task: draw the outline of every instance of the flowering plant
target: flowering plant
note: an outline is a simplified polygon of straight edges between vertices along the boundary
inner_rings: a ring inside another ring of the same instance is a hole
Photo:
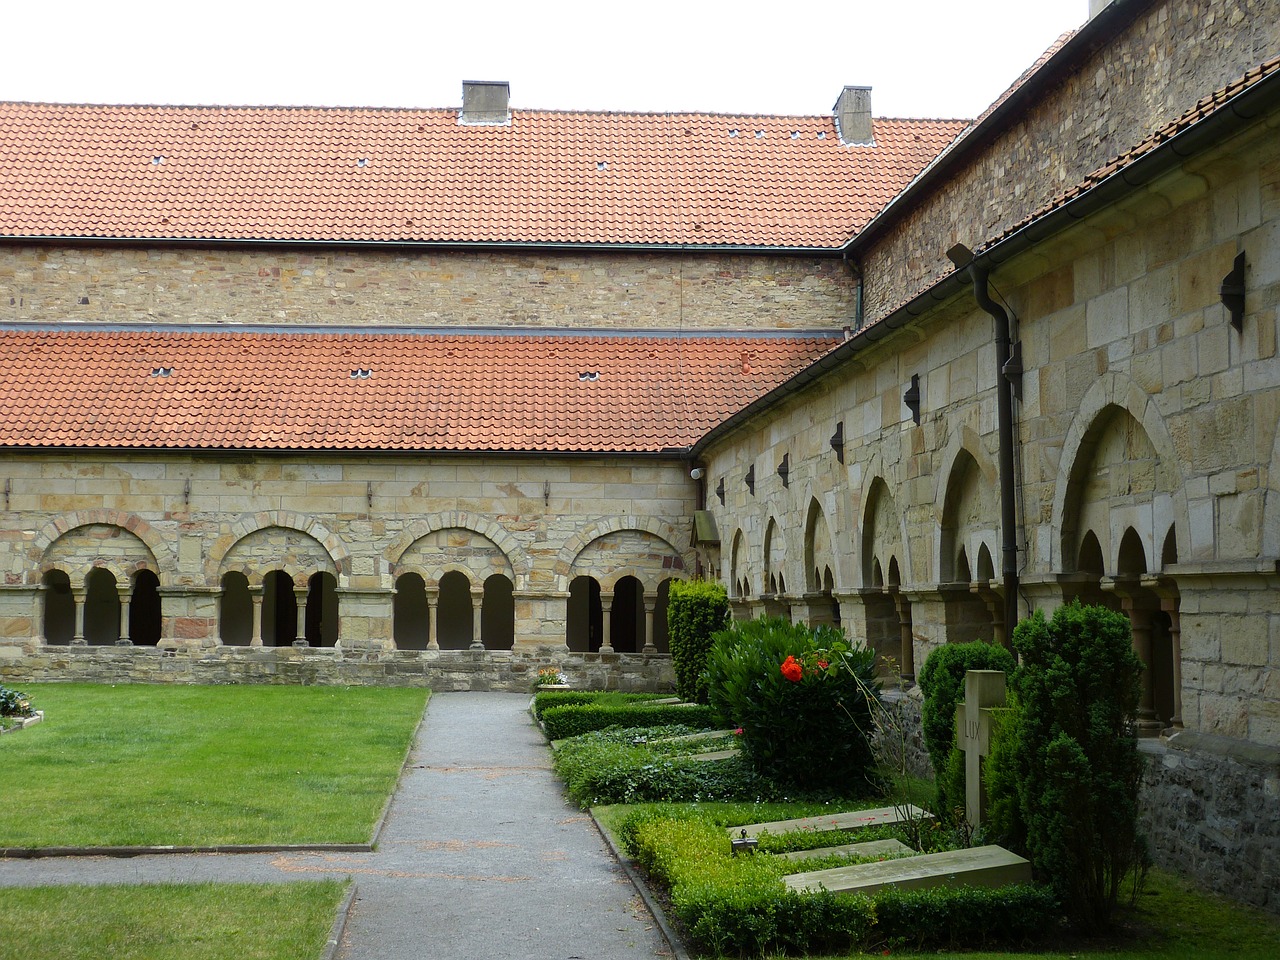
[[[536,682],[539,685],[564,685],[569,683],[568,677],[555,667],[545,667],[539,669]]]

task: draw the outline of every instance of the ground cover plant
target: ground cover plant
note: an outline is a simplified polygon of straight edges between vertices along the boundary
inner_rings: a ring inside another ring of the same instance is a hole
[[[0,960],[55,958],[59,960],[172,960],[300,960],[320,958],[347,884],[339,880],[282,884],[196,884],[69,886],[6,889],[0,899]]]
[[[46,716],[44,723],[0,740],[0,765],[22,801],[0,805],[0,847],[268,844],[323,842],[367,843],[395,783],[428,694],[421,688],[357,688],[274,686],[32,685]]]

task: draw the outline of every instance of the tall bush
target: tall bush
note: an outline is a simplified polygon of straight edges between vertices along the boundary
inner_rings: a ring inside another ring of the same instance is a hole
[[[873,765],[871,699],[879,695],[874,673],[875,652],[867,648],[850,650],[841,633],[830,627],[811,628],[775,618],[738,623],[716,635],[707,670],[711,704],[727,722],[742,729],[741,748],[757,772],[798,791],[824,791],[848,794],[866,790]]]
[[[1142,763],[1130,725],[1139,703],[1141,664],[1132,647],[1128,619],[1104,607],[1072,604],[1059,608],[1048,622],[1040,611],[1019,624],[1012,639],[1022,662],[1014,683],[1022,712],[1014,752],[1020,805],[1027,832],[1027,851],[1039,874],[1052,885],[1069,914],[1089,928],[1109,921],[1124,876],[1142,861],[1142,841],[1137,828],[1137,802]]]
[[[1015,667],[1014,658],[1008,650],[993,644],[979,642],[947,644],[932,650],[919,672],[918,681],[924,697],[921,709],[923,736],[935,773],[938,816],[948,817],[953,810],[964,805],[963,763],[951,755],[957,751],[955,720],[957,706],[964,701],[964,674],[969,670],[1000,670],[1011,676]]]
[[[702,580],[674,581],[670,583],[667,610],[669,644],[678,695],[684,700],[706,703],[708,698],[704,674],[714,635],[725,628],[729,619],[728,597],[724,585]]]

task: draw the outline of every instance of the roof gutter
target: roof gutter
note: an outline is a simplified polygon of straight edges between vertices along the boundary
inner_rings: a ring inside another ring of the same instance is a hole
[[[492,241],[315,239],[196,237],[122,237],[86,235],[22,235],[0,234],[0,243],[107,245],[138,247],[162,246],[215,248],[270,247],[360,248],[398,250],[515,250],[527,252],[552,251],[557,252],[572,251],[679,254],[684,253],[734,253],[837,258],[842,256],[841,246],[801,247],[737,244],[676,244]]]
[[[1179,166],[1185,160],[1217,145],[1226,137],[1280,106],[1280,70],[1263,78],[1214,111],[1076,197],[981,250],[974,259],[989,269],[1003,265],[1067,228],[1086,219]],[[884,339],[955,296],[972,289],[967,271],[955,271],[937,280],[906,303],[858,333],[804,369],[713,428],[695,443],[690,454],[700,458],[707,448],[788,397],[827,376],[864,349]]]

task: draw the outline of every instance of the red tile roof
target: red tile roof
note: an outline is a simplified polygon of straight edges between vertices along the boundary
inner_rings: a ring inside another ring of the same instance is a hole
[[[0,333],[0,447],[319,450],[655,452],[689,446],[712,426],[801,369],[833,345],[830,337],[727,338],[308,334],[303,333],[71,332],[11,330]]]
[[[831,117],[584,113],[514,110],[509,126],[459,125],[457,110],[114,106],[0,103],[0,237],[56,237],[473,243],[676,244],[833,248],[846,241],[967,125],[958,120],[875,120],[875,147],[841,145]]]

